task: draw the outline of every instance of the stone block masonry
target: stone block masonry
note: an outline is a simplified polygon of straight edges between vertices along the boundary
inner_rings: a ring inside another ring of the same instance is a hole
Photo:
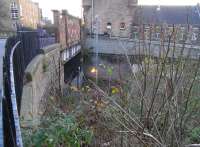
[[[134,19],[135,12],[137,9],[136,10],[137,1],[135,0],[87,0],[83,0],[83,6],[84,10],[83,17],[84,15],[85,26],[89,34],[90,33],[95,33],[95,31],[98,27],[98,34],[109,34],[112,36],[126,37],[130,37],[132,24],[135,20]]]
[[[21,106],[21,115],[22,123],[24,126],[33,125],[38,125],[40,122],[41,115],[44,113],[45,109],[45,102],[50,96],[54,96],[59,93],[62,93],[62,91],[64,84],[64,66],[61,61],[60,54],[61,56],[61,47],[59,44],[55,44],[45,48],[41,50],[41,54],[35,57],[32,61],[28,66],[25,72],[24,83]],[[32,122],[32,124],[29,123]]]

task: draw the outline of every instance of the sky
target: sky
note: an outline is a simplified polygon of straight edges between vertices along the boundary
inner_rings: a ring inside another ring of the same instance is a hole
[[[81,17],[82,7],[81,9],[82,2],[81,4],[82,0],[33,0],[31,1],[38,2],[39,2],[40,8],[42,8],[44,18],[45,17],[47,17],[51,19],[53,18],[53,14],[52,14],[51,10],[56,9],[58,10],[67,9],[69,13],[75,16]]]
[[[52,19],[52,14],[51,10],[53,9],[57,9],[59,10],[63,9],[67,9],[69,13],[75,16],[81,17],[82,10],[81,5],[82,5],[81,1],[83,0],[34,0],[32,1],[38,2],[43,11],[43,16],[47,17],[51,19]],[[140,5],[196,5],[200,0],[138,0]]]

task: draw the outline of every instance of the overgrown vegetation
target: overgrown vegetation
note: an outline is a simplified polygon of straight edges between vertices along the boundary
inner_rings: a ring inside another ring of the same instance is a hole
[[[64,112],[67,107],[70,111],[70,107],[68,104],[72,104],[76,98],[72,99],[71,102],[66,102],[65,98],[63,98],[61,102],[65,105],[65,109],[62,109],[62,106],[59,106],[59,102],[58,101],[56,102],[55,98],[51,97],[48,101],[48,110],[50,110],[51,111],[46,111],[41,121],[41,125],[37,127],[23,127],[23,134],[24,142],[25,146],[36,147],[78,147],[85,146],[91,143],[93,136],[93,132],[84,124],[79,121],[75,116],[76,113],[71,112],[73,111]]]
[[[151,47],[151,39],[147,44],[145,41],[143,28],[141,26],[141,36],[144,40],[138,43],[140,52],[146,55],[143,59],[140,60],[141,64],[138,64],[138,71],[136,74],[132,68],[132,63],[130,57],[125,54],[126,57],[132,71],[129,76],[120,78],[117,83],[110,85],[109,78],[106,88],[105,84],[102,88],[99,81],[97,86],[95,82],[90,81],[92,89],[94,90],[96,94],[97,104],[101,106],[104,105],[104,109],[100,111],[100,114],[98,120],[103,128],[107,130],[103,132],[110,132],[111,134],[106,137],[103,137],[105,133],[96,138],[109,138],[109,141],[105,140],[100,143],[102,146],[105,142],[112,146],[135,146],[139,145],[144,146],[158,146],[181,147],[187,144],[194,143],[199,143],[199,127],[200,117],[198,116],[200,109],[199,105],[200,99],[199,86],[199,77],[200,73],[199,68],[200,63],[197,55],[194,59],[192,48],[189,52],[185,44],[189,33],[186,33],[182,46],[178,48],[176,43],[176,39],[178,27],[173,27],[172,31],[167,35],[165,31],[161,30],[160,35],[161,33],[159,56],[156,60],[152,58],[150,54]],[[109,68],[109,77],[111,72],[111,68]]]
[[[36,147],[79,147],[85,145],[90,144],[92,137],[92,132],[89,130],[81,128],[74,117],[74,116],[63,114],[59,114],[53,118],[44,119],[42,125],[37,128],[31,129],[27,129],[24,133],[24,138],[25,146]]]
[[[150,49],[151,45],[145,45],[144,41],[139,48],[145,52],[145,57],[141,59],[138,65],[138,72],[133,71],[132,64],[130,57],[125,55],[131,71],[127,77],[120,76],[116,82],[110,80],[113,73],[113,67],[104,66],[108,77],[108,81],[101,81],[100,78],[97,85],[95,80],[88,79],[82,88],[70,87],[67,96],[51,98],[47,101],[47,107],[44,121],[40,127],[31,131],[31,135],[24,135],[28,137],[27,145],[36,146],[38,142],[42,146],[83,146],[100,147],[104,146],[115,147],[128,147],[132,146],[145,147],[181,147],[188,144],[195,143],[199,143],[200,139],[200,115],[200,93],[199,89],[200,85],[200,61],[198,58],[192,59],[189,52],[185,55],[185,44],[183,44],[178,55],[176,49],[176,43],[174,39],[176,35],[176,29],[175,27],[166,40],[161,38],[161,44],[168,39],[165,46],[160,45],[161,51],[160,56],[156,59],[151,57],[148,53]],[[119,69],[119,76],[121,74]]]

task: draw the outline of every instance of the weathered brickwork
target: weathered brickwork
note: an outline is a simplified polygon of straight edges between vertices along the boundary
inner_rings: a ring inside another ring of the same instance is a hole
[[[134,15],[137,7],[137,1],[135,0],[92,0],[83,0],[84,15],[85,25],[88,32],[89,33],[95,32],[98,27],[98,34],[110,34],[111,36],[130,37],[131,27],[134,21]]]
[[[57,36],[58,43],[59,41],[61,45],[65,50],[65,48],[70,47],[80,42],[81,38],[80,34],[81,30],[80,19],[71,15],[65,10],[62,11],[62,14],[60,14],[60,12],[56,10],[53,11],[54,15],[54,23],[57,28],[58,28]]]
[[[179,40],[184,40],[185,34],[187,34],[187,40],[190,40],[192,42],[199,40],[199,23],[200,23],[198,14],[196,12],[197,7],[195,6],[152,6],[138,5],[137,0],[83,0],[83,6],[84,10],[83,17],[84,15],[85,26],[87,34],[99,34],[99,35],[103,34],[112,37],[124,37],[133,39],[136,38],[145,39],[149,39],[145,36],[149,36],[150,28],[151,30],[151,37],[157,40],[161,39],[163,30],[164,34],[168,34],[173,31],[173,25],[175,25],[175,29],[178,30],[176,34]]]

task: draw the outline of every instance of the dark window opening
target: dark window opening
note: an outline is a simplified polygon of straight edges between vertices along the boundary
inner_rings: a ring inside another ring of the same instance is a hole
[[[108,30],[112,29],[112,25],[109,21],[107,24],[107,29],[110,29]]]
[[[120,23],[120,30],[125,30],[126,26],[124,22]]]

